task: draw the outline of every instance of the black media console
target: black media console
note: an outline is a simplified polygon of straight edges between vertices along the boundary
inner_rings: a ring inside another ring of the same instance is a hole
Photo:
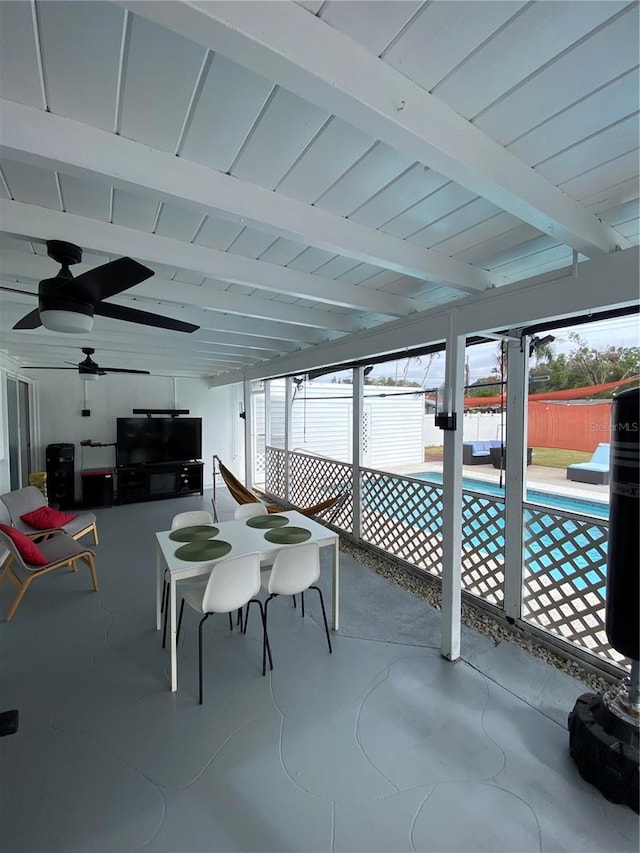
[[[203,494],[203,462],[169,462],[117,468],[119,504],[177,497],[183,495]]]

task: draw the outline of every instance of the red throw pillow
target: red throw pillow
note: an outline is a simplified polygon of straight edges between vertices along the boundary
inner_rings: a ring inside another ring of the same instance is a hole
[[[25,562],[34,566],[43,566],[48,565],[49,561],[37,545],[23,533],[8,525],[0,524],[0,530],[11,538],[19,553]]]
[[[19,517],[21,520],[33,528],[40,530],[46,530],[59,528],[76,518],[74,514],[65,513],[48,506],[43,506]]]

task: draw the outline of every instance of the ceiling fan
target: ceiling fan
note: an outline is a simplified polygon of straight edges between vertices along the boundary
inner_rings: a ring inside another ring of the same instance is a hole
[[[177,331],[190,333],[198,330],[198,326],[162,316],[119,305],[103,302],[106,298],[119,294],[154,275],[152,270],[128,257],[119,258],[74,277],[69,268],[82,260],[82,249],[74,244],[57,240],[48,240],[47,244],[47,255],[61,265],[61,269],[55,277],[39,281],[38,294],[39,306],[13,325],[14,330],[36,329],[42,325],[47,329],[59,332],[85,334],[92,330],[94,314],[120,320]],[[34,296],[30,292],[2,286],[1,290]]]
[[[24,368],[28,369],[78,370],[80,377],[85,380],[97,380],[99,376],[105,375],[109,373],[138,374],[149,375],[149,371],[129,369],[111,368],[99,366],[91,357],[95,352],[94,348],[82,348],[82,351],[87,357],[72,367],[36,366]],[[65,362],[65,364],[73,364],[70,362]]]

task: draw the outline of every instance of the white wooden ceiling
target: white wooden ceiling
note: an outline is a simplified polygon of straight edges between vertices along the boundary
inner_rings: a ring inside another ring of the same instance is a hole
[[[180,375],[214,376],[266,361],[491,288],[570,265],[574,249],[582,260],[638,244],[638,4],[612,0],[441,2],[150,2],[0,2],[1,283],[36,293],[38,280],[55,275],[58,265],[46,256],[46,239],[65,239],[85,249],[79,272],[126,254],[155,269],[155,276],[110,301],[186,320],[202,327],[191,336],[97,317],[89,337],[11,330],[15,322],[37,305],[33,297],[1,292],[0,347],[24,365],[55,365],[81,360],[80,346],[95,346],[98,363]]]

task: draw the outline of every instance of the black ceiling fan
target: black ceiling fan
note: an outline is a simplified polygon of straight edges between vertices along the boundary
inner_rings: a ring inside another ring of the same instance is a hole
[[[82,260],[82,249],[74,244],[57,240],[48,240],[47,244],[47,255],[61,265],[61,269],[55,277],[39,281],[38,294],[39,306],[20,320],[12,327],[16,330],[36,329],[41,326],[59,332],[86,334],[92,330],[94,314],[119,320],[171,330],[190,333],[198,330],[198,326],[159,315],[102,301],[120,293],[151,277],[155,273],[147,267],[128,257],[119,258],[74,277],[69,268]],[[1,290],[34,296],[31,292],[0,286]]]
[[[81,378],[85,379],[94,380],[103,375],[110,373],[132,374],[149,375],[149,371],[143,370],[112,368],[99,366],[91,357],[95,352],[94,348],[82,348],[82,351],[87,357],[72,367],[36,366],[24,368],[27,369],[77,370]],[[73,364],[70,362],[65,362],[65,364]]]

